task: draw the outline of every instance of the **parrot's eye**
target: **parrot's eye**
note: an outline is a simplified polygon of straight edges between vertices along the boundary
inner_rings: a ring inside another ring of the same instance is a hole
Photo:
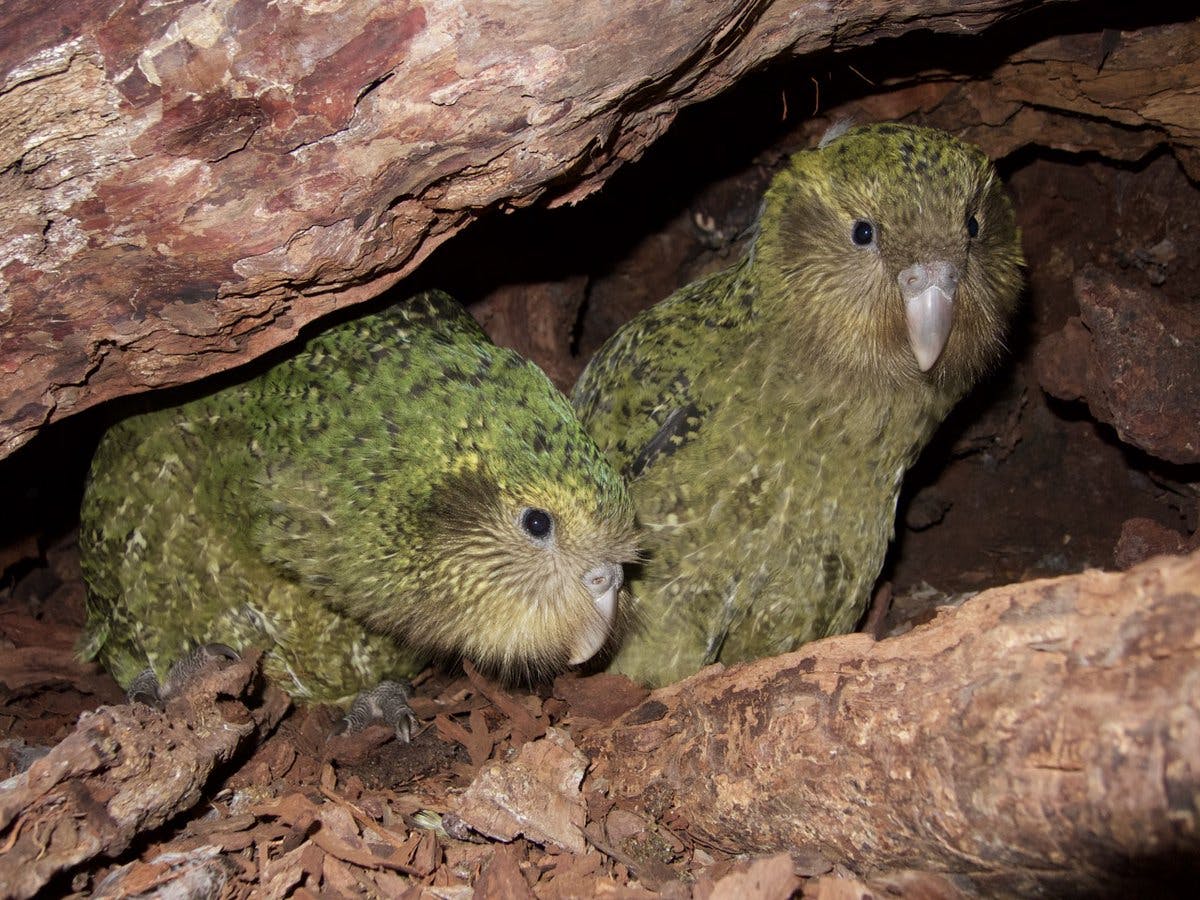
[[[533,538],[541,539],[550,534],[553,526],[553,520],[549,512],[535,508],[527,508],[521,515],[520,522],[522,529]]]
[[[970,238],[974,238],[978,236],[979,230],[979,224],[975,216],[973,215],[968,218],[966,225],[968,234]]]
[[[852,227],[851,235],[853,243],[858,246],[863,247],[871,245],[874,241],[875,237],[875,233],[873,225],[868,221],[859,219],[855,221]]]

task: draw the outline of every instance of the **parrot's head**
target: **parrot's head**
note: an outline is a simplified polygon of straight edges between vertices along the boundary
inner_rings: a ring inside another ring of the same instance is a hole
[[[568,402],[534,365],[502,350],[506,379],[521,381],[522,406],[519,410],[481,411],[459,443],[462,453],[447,475],[433,487],[422,521],[421,617],[406,628],[408,640],[443,655],[457,655],[509,678],[545,675],[588,660],[622,633],[630,608],[622,566],[638,557],[633,503],[622,480],[583,429]]]
[[[761,294],[776,306],[768,311],[786,331],[807,336],[802,345],[827,365],[879,384],[929,383],[956,394],[967,388],[997,356],[1021,288],[1022,252],[1012,206],[991,163],[981,151],[940,130],[897,124],[875,124],[829,133],[818,148],[797,154],[773,182],[765,198],[755,250],[756,270],[769,280]]]

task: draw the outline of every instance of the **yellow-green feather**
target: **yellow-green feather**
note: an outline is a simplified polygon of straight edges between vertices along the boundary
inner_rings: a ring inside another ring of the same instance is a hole
[[[199,642],[268,648],[267,670],[297,697],[337,701],[379,681],[411,674],[428,652],[471,655],[486,664],[529,666],[558,662],[559,652],[522,645],[513,655],[502,637],[505,623],[515,618],[513,593],[496,589],[513,554],[494,534],[512,525],[511,497],[526,496],[558,512],[566,540],[572,527],[597,529],[597,552],[629,557],[632,508],[623,484],[582,430],[569,404],[536,366],[491,343],[471,318],[447,296],[429,292],[381,313],[334,328],[267,373],[178,407],[133,417],[111,428],[95,454],[81,516],[81,547],[90,603],[84,654],[97,657],[125,685],[148,664],[162,677],[173,660]],[[537,597],[534,584],[519,587]]]
[[[892,534],[895,506],[902,477],[941,419],[996,358],[1020,288],[1020,249],[1011,209],[985,156],[943,132],[895,125],[861,127],[793,159],[768,189],[753,248],[739,265],[684,288],[626,325],[602,348],[576,384],[573,400],[591,434],[630,481],[648,560],[631,582],[642,630],[627,640],[613,667],[645,682],[666,683],[715,660],[734,661],[787,651],[810,639],[850,630],[861,614]],[[923,252],[950,255],[964,265],[954,329],[938,366],[923,374],[910,351],[894,276]],[[859,218],[876,223],[880,256],[869,265],[849,236]],[[982,221],[978,240],[969,239],[966,223],[972,214]]]

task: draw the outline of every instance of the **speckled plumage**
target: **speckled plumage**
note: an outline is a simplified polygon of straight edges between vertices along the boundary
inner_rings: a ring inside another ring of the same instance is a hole
[[[262,375],[175,408],[134,416],[109,429],[95,455],[81,515],[81,548],[90,601],[84,655],[97,658],[125,685],[148,665],[160,676],[189,646],[211,642],[267,648],[267,672],[298,698],[340,702],[386,678],[409,676],[426,655],[462,656],[512,675],[563,668],[582,632],[597,626],[597,612],[580,578],[597,566],[618,566],[634,556],[633,509],[623,484],[581,428],[567,401],[536,366],[492,344],[469,316],[447,296],[430,292],[382,312],[332,329]],[[551,513],[553,531],[535,539],[520,524],[529,507]]]
[[[718,659],[728,662],[784,652],[808,640],[851,630],[861,615],[890,539],[901,478],[948,411],[996,358],[1020,289],[1021,254],[1012,209],[986,156],[943,132],[890,124],[855,128],[793,158],[766,194],[752,250],[740,264],[684,288],[628,323],[600,350],[575,387],[573,400],[591,434],[630,482],[648,560],[631,582],[641,629],[626,641],[613,667],[645,682],[666,683]],[[956,281],[952,326],[927,371],[919,364],[898,282],[902,274],[934,261]],[[859,247],[851,233],[866,221],[872,244]]]

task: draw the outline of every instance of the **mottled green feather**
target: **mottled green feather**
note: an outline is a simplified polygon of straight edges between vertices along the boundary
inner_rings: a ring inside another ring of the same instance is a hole
[[[672,681],[709,662],[743,660],[790,650],[806,641],[852,629],[860,616],[892,535],[895,506],[903,475],[946,413],[999,355],[1005,326],[1019,295],[1021,255],[1012,210],[985,155],[942,132],[896,125],[858,127],[794,158],[768,189],[752,250],[737,266],[684,288],[624,326],[596,355],[574,389],[573,400],[592,436],[630,481],[647,559],[631,583],[642,629],[626,641],[613,667],[651,684]],[[912,352],[897,278],[908,266],[930,258],[949,260],[959,273],[952,331],[935,366],[922,372]],[[877,238],[871,247],[855,246],[850,233],[858,221],[869,221]]]
[[[82,510],[81,547],[90,600],[84,655],[97,658],[125,685],[148,665],[160,676],[188,647],[209,642],[268,648],[267,671],[297,697],[340,702],[380,680],[410,675],[427,655],[464,656],[506,673],[561,669],[580,630],[594,626],[596,613],[580,579],[596,565],[619,564],[633,557],[632,507],[622,482],[582,430],[569,404],[536,366],[491,343],[470,316],[444,294],[428,293],[380,313],[333,328],[264,374],[175,408],[132,417],[109,430],[96,453]],[[547,509],[553,516],[553,534],[534,541],[519,525],[525,508]]]

